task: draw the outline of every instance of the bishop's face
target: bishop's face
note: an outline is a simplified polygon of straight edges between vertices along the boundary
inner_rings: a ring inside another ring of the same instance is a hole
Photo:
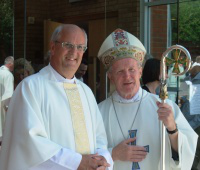
[[[110,71],[108,74],[108,76],[111,82],[114,84],[117,91],[120,96],[126,99],[129,99],[133,97],[138,91],[140,87],[140,80],[142,73],[142,68],[135,59],[129,58],[124,58],[126,59],[121,59],[114,62]]]

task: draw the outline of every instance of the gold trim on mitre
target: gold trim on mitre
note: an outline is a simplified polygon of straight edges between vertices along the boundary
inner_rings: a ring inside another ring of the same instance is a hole
[[[111,66],[114,61],[125,58],[133,58],[140,62],[142,64],[146,51],[142,43],[136,37],[129,33],[121,29],[117,29],[109,35],[105,40],[101,46],[98,55],[98,57],[105,67],[107,69]]]

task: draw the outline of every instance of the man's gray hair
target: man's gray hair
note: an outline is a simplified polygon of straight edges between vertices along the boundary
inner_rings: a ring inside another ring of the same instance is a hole
[[[51,41],[55,42],[55,40],[56,42],[59,36],[59,34],[62,30],[64,26],[65,25],[61,25],[57,27],[54,31],[51,37]]]
[[[58,40],[60,33],[66,25],[61,25],[57,27],[54,31],[51,37],[51,41],[52,41],[54,42]],[[85,41],[87,47],[87,35],[84,29],[82,28],[80,28],[83,32],[85,36],[86,42]]]
[[[7,64],[13,64],[14,62],[14,57],[13,56],[10,56],[6,57],[6,59],[4,61],[5,66]]]
[[[85,43],[87,47],[87,44],[88,40],[86,31],[82,28],[81,29],[83,32],[84,33],[86,42]]]

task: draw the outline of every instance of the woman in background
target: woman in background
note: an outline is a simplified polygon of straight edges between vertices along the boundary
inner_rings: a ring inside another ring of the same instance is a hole
[[[20,59],[16,59],[14,62],[14,90],[16,87],[22,80],[30,75],[34,74],[34,70],[31,64],[32,63],[23,58],[18,58]]]
[[[151,58],[147,60],[144,66],[142,76],[142,80],[143,84],[142,88],[151,93],[156,94],[156,89],[159,87],[160,83],[159,78],[160,80],[160,60],[155,58]]]

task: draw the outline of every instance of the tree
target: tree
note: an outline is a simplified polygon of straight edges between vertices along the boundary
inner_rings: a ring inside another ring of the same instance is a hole
[[[178,12],[177,8],[177,4],[171,6],[172,25],[172,40],[177,43],[177,28],[179,33],[179,41],[182,42],[186,42],[191,43],[194,45],[199,45],[200,43],[200,9],[200,0],[194,0],[192,1],[180,1],[179,6],[179,13],[176,12]],[[179,15],[179,21],[177,21],[177,15]],[[179,22],[178,24],[178,28],[177,27],[177,22]]]
[[[181,41],[186,42],[190,42],[196,45],[199,45],[200,43],[200,16],[200,0],[195,1],[182,3],[180,3],[180,12],[179,27],[180,31],[179,32],[179,37]]]
[[[11,53],[8,51],[12,50],[9,48],[12,47],[13,23],[13,1],[11,0],[1,0],[0,3],[0,45],[1,51],[0,56],[1,56],[0,58],[4,58],[5,56],[3,55],[7,55]]]

